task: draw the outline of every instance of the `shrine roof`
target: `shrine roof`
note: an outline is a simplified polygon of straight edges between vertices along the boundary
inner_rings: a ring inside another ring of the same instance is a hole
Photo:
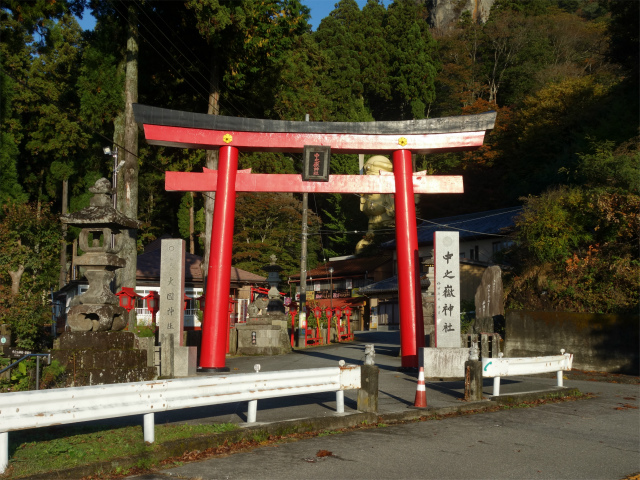
[[[392,260],[391,256],[386,256],[367,257],[358,257],[328,262],[313,269],[307,271],[307,280],[311,277],[318,280],[333,277],[334,279],[360,276],[364,276],[367,272],[372,277],[375,269]],[[289,277],[291,281],[300,282],[300,273]],[[334,270],[332,274],[328,273],[331,266]]]
[[[497,112],[493,111],[473,115],[399,121],[349,122],[313,122],[258,119],[205,114],[167,109],[139,104],[132,104],[136,122],[150,125],[167,126],[225,131],[279,133],[299,133],[378,135],[405,135],[484,131],[493,129]]]
[[[358,292],[362,295],[371,296],[388,293],[398,293],[398,275],[393,276],[388,278],[360,288]],[[420,277],[421,287],[422,290],[426,290],[430,284],[426,274],[424,274]]]
[[[138,255],[137,260],[137,270],[136,275],[139,280],[155,281],[159,281],[160,275],[161,254],[160,243],[160,239],[158,239],[148,246],[143,254]],[[185,255],[185,281],[192,283],[202,282],[202,273],[201,269],[202,257],[187,252]],[[266,278],[232,266],[231,269],[231,284],[254,284],[266,282]]]

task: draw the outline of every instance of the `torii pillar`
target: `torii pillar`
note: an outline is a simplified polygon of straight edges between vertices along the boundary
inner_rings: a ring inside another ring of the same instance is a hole
[[[438,153],[479,148],[483,143],[485,132],[493,128],[496,112],[470,116],[396,122],[341,123],[276,121],[205,115],[163,109],[135,104],[134,113],[137,121],[144,124],[146,139],[150,144],[186,148],[220,149],[218,171],[206,169],[201,173],[167,172],[165,186],[168,191],[216,191],[216,199],[213,219],[199,371],[222,372],[230,370],[225,366],[228,329],[227,321],[236,192],[376,193],[395,193],[396,225],[402,368],[418,368],[418,349],[424,347],[424,331],[420,283],[414,193],[463,193],[462,176],[427,176],[424,172],[412,173],[411,153]],[[256,174],[237,170],[239,150],[302,153],[305,146],[330,146],[332,153],[359,153],[392,154],[394,174],[375,176],[332,175],[328,182],[303,181],[301,175],[281,174]]]

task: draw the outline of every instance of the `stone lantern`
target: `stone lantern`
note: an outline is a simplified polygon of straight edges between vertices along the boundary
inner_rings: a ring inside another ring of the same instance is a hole
[[[101,178],[88,190],[95,195],[90,199],[90,206],[79,211],[61,216],[62,223],[82,228],[79,237],[79,248],[84,253],[73,258],[73,264],[84,267],[84,274],[89,283],[88,290],[71,301],[67,319],[71,330],[77,332],[102,331],[116,331],[124,329],[127,325],[127,311],[119,305],[119,300],[111,291],[110,284],[114,278],[116,269],[122,268],[126,261],[117,255],[123,245],[123,238],[126,230],[138,228],[139,222],[125,216],[113,208],[111,199],[112,191],[111,184],[106,178]]]
[[[276,263],[277,259],[276,255],[270,255],[270,264],[262,269],[268,272],[267,281],[270,287],[267,295],[269,300],[267,307],[267,315],[284,314],[285,310],[284,303],[282,300],[281,295],[278,289],[278,286],[280,282],[279,273],[283,268]]]
[[[251,304],[249,308],[250,317],[246,323],[239,323],[235,325],[237,336],[237,353],[248,355],[276,355],[286,353],[291,351],[290,335],[288,329],[290,323],[289,318],[285,311],[284,303],[278,288],[280,281],[279,272],[284,269],[276,263],[277,259],[275,255],[270,255],[270,264],[262,268],[268,273],[267,280],[270,288],[267,294],[268,304],[264,298],[258,299]],[[257,314],[262,309],[262,315]]]

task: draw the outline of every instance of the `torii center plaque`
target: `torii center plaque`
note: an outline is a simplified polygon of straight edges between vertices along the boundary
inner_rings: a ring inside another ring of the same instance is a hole
[[[424,331],[419,274],[417,235],[414,194],[463,193],[462,176],[428,176],[423,172],[413,173],[411,155],[469,150],[482,146],[486,132],[494,127],[496,112],[466,116],[394,122],[305,122],[262,120],[191,113],[133,104],[136,121],[143,124],[146,138],[149,144],[185,148],[219,149],[219,165],[217,171],[206,169],[201,173],[185,172],[166,172],[165,188],[170,191],[216,191],[201,343],[200,371],[228,371],[225,362],[228,329],[227,320],[236,191],[265,192],[370,193],[388,193],[395,194],[398,276],[402,367],[418,368],[418,349],[424,347]],[[267,151],[302,153],[305,145],[326,146],[334,153],[391,154],[394,174],[382,175],[330,175],[329,181],[303,181],[301,174],[252,174],[249,170],[237,171],[239,151]]]

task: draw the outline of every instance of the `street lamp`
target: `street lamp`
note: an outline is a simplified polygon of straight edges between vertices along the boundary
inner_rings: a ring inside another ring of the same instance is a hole
[[[329,267],[328,272],[329,270],[330,276],[330,306],[333,310],[333,301],[332,303],[333,297],[333,290],[332,275],[334,271],[333,267]]]
[[[114,151],[111,150],[110,147],[106,146],[107,147],[103,147],[103,153],[113,157],[113,170],[112,183],[113,193],[112,197],[114,210],[117,208],[116,190],[117,182],[117,173],[124,164],[124,159],[118,164],[118,149],[116,146]]]

